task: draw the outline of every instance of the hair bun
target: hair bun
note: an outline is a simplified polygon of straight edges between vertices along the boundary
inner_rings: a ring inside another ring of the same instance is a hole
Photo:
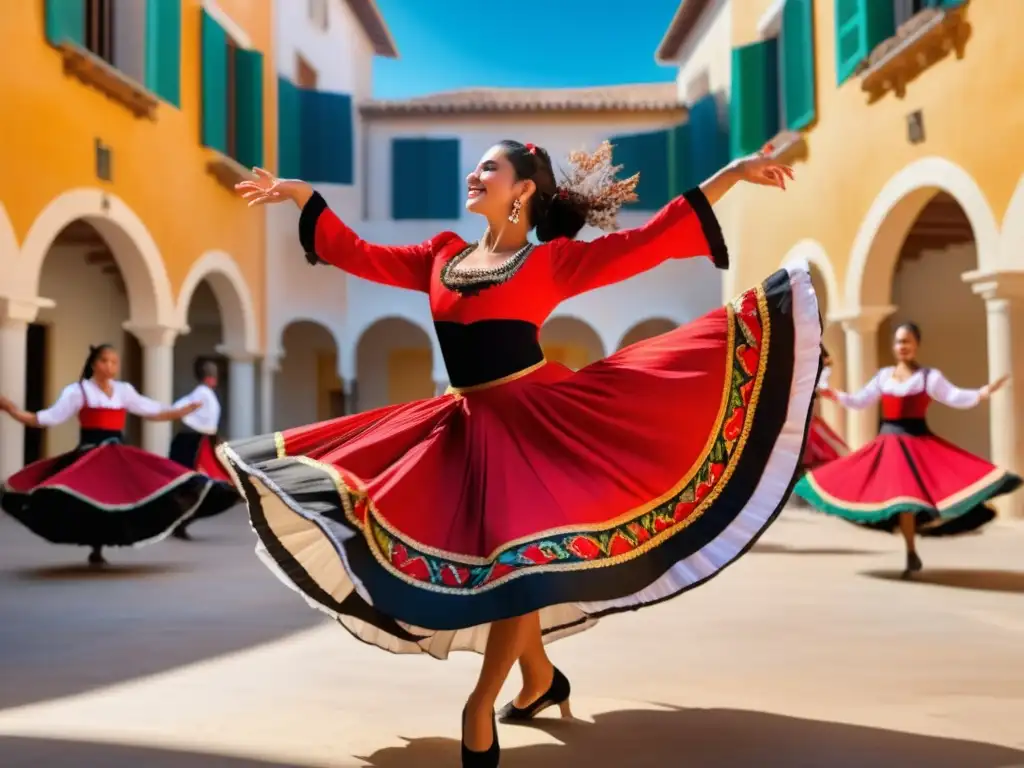
[[[560,237],[574,238],[587,222],[587,209],[583,206],[556,194],[551,200],[547,207],[545,215],[536,222],[536,236],[540,242],[549,242]]]

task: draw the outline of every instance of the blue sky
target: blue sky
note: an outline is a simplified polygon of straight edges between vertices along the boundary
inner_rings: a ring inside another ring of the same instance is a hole
[[[395,40],[401,57],[397,60],[376,59],[374,66],[374,95],[378,98],[402,98],[437,91],[473,87],[569,87],[673,80],[676,70],[655,64],[653,54],[678,6],[679,0],[376,0]]]

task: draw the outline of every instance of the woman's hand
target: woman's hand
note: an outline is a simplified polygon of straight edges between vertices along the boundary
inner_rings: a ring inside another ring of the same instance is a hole
[[[302,209],[314,192],[308,183],[295,179],[280,179],[263,168],[256,167],[252,170],[255,179],[240,182],[235,185],[235,190],[247,201],[249,207],[292,200]]]
[[[0,395],[0,411],[11,413],[16,409],[13,402],[4,396]]]
[[[838,402],[838,396],[835,391],[829,388],[819,389],[817,392],[818,396],[831,401]]]
[[[980,395],[983,400],[988,399],[992,394],[1000,389],[1009,381],[1010,377],[1009,375],[1004,375],[995,381],[981,388]]]
[[[733,166],[735,171],[741,180],[758,185],[773,186],[785,190],[787,177],[791,181],[794,177],[792,168],[773,159],[769,156],[773,149],[772,145],[768,144],[758,153],[739,160]]]

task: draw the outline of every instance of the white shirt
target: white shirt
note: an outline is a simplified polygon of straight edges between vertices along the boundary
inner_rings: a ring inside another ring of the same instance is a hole
[[[113,393],[109,396],[90,379],[68,385],[64,389],[55,404],[44,410],[37,412],[37,419],[41,427],[53,427],[65,422],[77,414],[84,406],[109,409],[123,409],[137,416],[151,416],[159,414],[165,410],[163,405],[138,393],[130,383],[119,381],[111,382]],[[83,401],[83,390],[86,397]]]
[[[839,401],[843,406],[853,409],[864,409],[874,404],[883,394],[899,397],[904,397],[920,393],[927,387],[927,394],[934,400],[950,407],[961,409],[967,409],[976,406],[981,400],[981,389],[965,389],[957,387],[949,382],[938,369],[927,369],[927,384],[925,384],[925,369],[919,369],[904,381],[896,381],[893,377],[895,367],[888,367],[880,370],[865,387],[855,394],[837,392]]]
[[[199,384],[192,392],[176,401],[171,408],[177,409],[196,402],[201,403],[200,408],[182,418],[182,423],[194,431],[204,434],[212,435],[217,432],[221,413],[221,407],[216,394],[210,387],[204,384]]]
[[[824,367],[819,378],[818,385],[818,389],[824,390],[829,388],[828,383],[830,377],[831,371],[831,367]]]

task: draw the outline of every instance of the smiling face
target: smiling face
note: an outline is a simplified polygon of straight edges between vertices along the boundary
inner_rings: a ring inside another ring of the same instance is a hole
[[[93,364],[93,377],[99,381],[106,381],[116,379],[119,373],[119,356],[117,352],[111,348],[105,348],[97,358]]]
[[[503,147],[496,145],[483,156],[478,165],[466,178],[467,192],[465,207],[468,211],[496,219],[510,214],[517,199],[521,201],[521,217],[525,219],[529,198],[535,187],[531,180],[520,180]]]
[[[896,330],[894,337],[893,351],[895,359],[899,362],[910,363],[915,362],[918,351],[919,342],[913,331],[905,326],[902,326]]]

